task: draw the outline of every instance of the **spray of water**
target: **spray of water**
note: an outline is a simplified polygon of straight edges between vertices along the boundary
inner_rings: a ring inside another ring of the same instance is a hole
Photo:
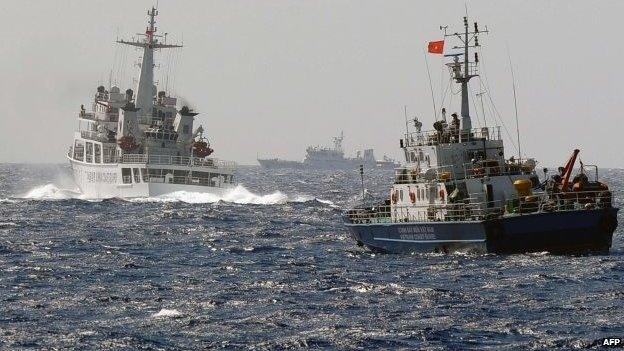
[[[290,196],[278,191],[269,194],[259,195],[247,190],[243,185],[239,185],[221,195],[206,193],[179,191],[154,197],[127,199],[127,201],[134,202],[170,202],[199,203],[213,203],[221,201],[231,203],[242,204],[269,205],[302,202],[316,201],[331,206],[335,205],[330,201],[316,198],[312,196],[304,195],[298,195]],[[76,199],[93,201],[102,199],[89,199],[77,190],[62,189],[53,184],[46,184],[46,185],[35,187],[19,198],[30,200],[61,200]]]

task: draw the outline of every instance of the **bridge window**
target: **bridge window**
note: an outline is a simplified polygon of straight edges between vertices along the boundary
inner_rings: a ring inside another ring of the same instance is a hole
[[[146,168],[141,168],[140,170],[143,183],[144,182],[148,182],[149,180],[149,176]]]
[[[86,162],[90,162],[89,163],[93,162],[93,143],[89,142],[87,142],[86,145]]]
[[[122,168],[122,181],[124,184],[128,184],[132,183],[131,176],[131,169],[129,168]]]
[[[75,143],[73,151],[74,151],[73,156],[73,157],[75,160],[84,161],[84,144],[76,140]]]
[[[101,145],[99,144],[95,144],[94,147],[95,147],[94,158],[95,163],[101,163]]]

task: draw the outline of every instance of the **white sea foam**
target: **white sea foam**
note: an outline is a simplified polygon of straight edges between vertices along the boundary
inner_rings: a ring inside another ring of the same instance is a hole
[[[58,188],[55,184],[50,183],[45,185],[36,187],[27,192],[25,195],[20,197],[24,199],[39,200],[54,200],[77,199],[86,199],[78,190],[62,189]]]
[[[261,195],[251,192],[242,185],[238,185],[221,195],[206,193],[179,191],[155,197],[132,199],[128,201],[139,202],[174,202],[197,203],[213,203],[221,201],[239,204],[246,204],[265,205],[284,204],[290,202],[306,202],[315,200],[328,205],[333,206],[332,201],[315,199],[314,197],[305,195],[289,196],[279,191],[268,194]]]
[[[312,201],[316,201],[323,204],[333,207],[337,207],[332,201],[328,200],[320,199],[312,196],[306,195],[297,195],[299,196],[294,196],[292,199],[288,198],[288,202],[298,202],[302,203]]]
[[[161,309],[160,311],[152,315],[152,317],[156,318],[165,317],[178,317],[182,315],[182,313],[174,309]]]
[[[251,192],[242,185],[238,185],[222,194],[203,193],[197,192],[179,191],[153,197],[128,199],[128,201],[135,202],[182,202],[195,204],[200,203],[213,203],[221,201],[239,204],[269,205],[280,204],[284,204],[290,202],[296,202],[300,203],[312,201],[316,201],[334,207],[336,206],[331,201],[320,199],[307,195],[301,195],[289,196],[279,191],[261,195]],[[60,188],[54,184],[51,183],[46,185],[35,187],[19,198],[31,200],[65,200],[69,199],[94,200],[98,200],[88,198],[77,190],[64,189]],[[13,199],[6,199],[7,203]]]

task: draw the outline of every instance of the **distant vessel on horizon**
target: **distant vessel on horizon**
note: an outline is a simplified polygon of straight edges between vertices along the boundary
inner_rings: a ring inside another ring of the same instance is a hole
[[[207,193],[221,195],[234,186],[235,163],[209,158],[213,151],[204,135],[202,125],[193,130],[194,118],[199,114],[186,106],[176,109],[177,99],[165,91],[158,91],[154,81],[154,50],[182,47],[166,43],[166,35],[156,35],[155,19],[159,12],[153,7],[148,13],[148,25],[141,39],[132,41],[118,40],[119,44],[142,48],[142,64],[136,90],[128,89],[123,94],[115,84],[107,90],[104,86],[98,86],[92,103],[93,109],[90,113],[82,105],[78,114],[78,127],[67,155],[73,171],[74,180],[84,195],[97,198],[112,197],[140,197],[155,196],[180,191]]]
[[[338,136],[333,138],[333,147],[311,146],[306,149],[306,155],[303,162],[288,160],[283,160],[278,158],[256,159],[262,167],[271,169],[284,168],[303,169],[301,168],[316,169],[337,170],[356,169],[361,165],[367,169],[376,168],[393,169],[400,166],[400,163],[384,155],[382,160],[375,160],[373,149],[365,149],[363,153],[357,152],[356,157],[352,158],[345,157],[342,145],[344,138],[344,133],[343,132]]]

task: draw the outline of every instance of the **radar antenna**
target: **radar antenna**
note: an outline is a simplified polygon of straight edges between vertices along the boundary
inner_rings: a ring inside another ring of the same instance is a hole
[[[136,47],[143,48],[143,53],[142,57],[141,70],[137,86],[137,92],[135,100],[136,107],[140,109],[138,114],[151,118],[154,95],[154,80],[153,75],[154,63],[153,52],[158,49],[175,48],[179,48],[183,45],[169,44],[166,43],[166,35],[156,35],[157,29],[155,25],[158,12],[156,8],[152,7],[147,13],[148,17],[148,26],[146,27],[145,34],[139,33],[140,39],[135,39],[131,41],[121,39],[116,42],[122,44]],[[161,37],[163,39],[163,43],[158,42]]]

